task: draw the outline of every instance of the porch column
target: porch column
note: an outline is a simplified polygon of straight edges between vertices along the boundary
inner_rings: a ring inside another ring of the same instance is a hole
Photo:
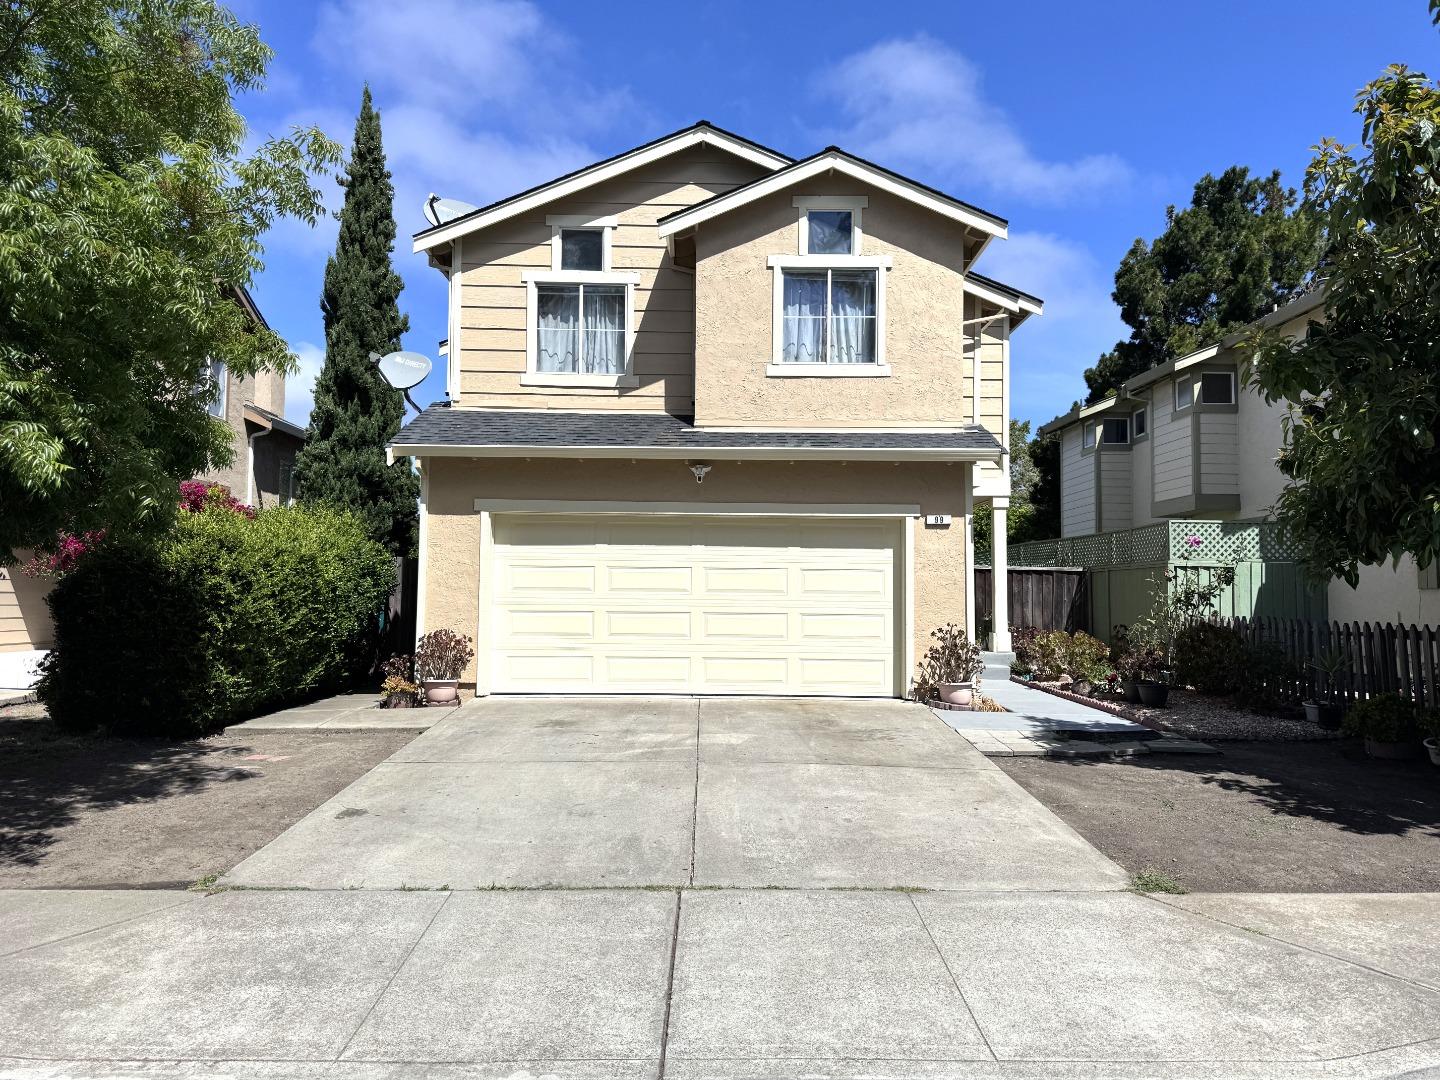
[[[966,464],[964,468],[963,515],[963,531],[962,540],[965,569],[965,634],[978,642],[978,632],[976,610],[976,583],[973,520],[974,496],[974,464]]]
[[[1007,534],[1008,497],[994,497],[992,501],[992,582],[993,593],[992,612],[992,650],[998,652],[1009,652],[1013,649],[1009,628],[1008,597],[1008,567]]]

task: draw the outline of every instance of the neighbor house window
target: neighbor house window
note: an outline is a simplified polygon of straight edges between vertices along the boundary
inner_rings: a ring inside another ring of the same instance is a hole
[[[618,375],[625,371],[626,313],[626,285],[582,284],[540,284],[536,286],[537,326],[536,371],[543,373]]]
[[[876,269],[825,269],[814,271],[783,271],[782,364],[875,364],[877,360],[877,330]]]
[[[1138,440],[1147,434],[1147,426],[1148,418],[1146,409],[1140,409],[1135,412],[1132,417],[1132,427],[1133,437]]]
[[[1235,386],[1233,373],[1227,372],[1202,373],[1200,389],[1200,400],[1202,404],[1235,405]]]
[[[1093,423],[1088,423],[1084,425],[1082,433],[1082,447],[1089,448],[1095,446],[1096,438],[1096,425]]]
[[[1105,444],[1112,445],[1118,445],[1129,444],[1129,422],[1127,418],[1111,418],[1103,420],[1102,433],[1102,439]]]
[[[1194,395],[1193,382],[1191,378],[1187,377],[1175,381],[1175,410],[1190,408],[1194,403]]]
[[[207,365],[200,390],[209,397],[207,408],[210,415],[223,420],[226,414],[227,368],[223,361],[211,360]]]

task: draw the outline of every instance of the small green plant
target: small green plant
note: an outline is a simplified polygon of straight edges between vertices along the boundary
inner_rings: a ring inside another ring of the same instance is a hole
[[[985,667],[980,647],[966,636],[963,629],[952,623],[931,631],[933,642],[919,664],[914,690],[916,700],[929,701],[938,695],[937,687],[942,684],[977,682]]]
[[[1327,702],[1334,702],[1339,675],[1348,666],[1348,658],[1342,650],[1335,648],[1327,648],[1307,665],[1319,672],[1322,677],[1317,698]]]
[[[1131,876],[1130,887],[1133,891],[1145,894],[1155,894],[1184,895],[1189,891],[1172,877],[1164,872],[1151,869],[1145,869]]]
[[[1401,743],[1419,740],[1421,730],[1421,713],[1417,706],[1410,700],[1394,694],[1387,694],[1368,699],[1353,707],[1345,716],[1342,729],[1345,734],[1383,743]]]
[[[219,879],[219,873],[210,873],[198,879],[189,886],[189,891],[200,892],[208,892],[215,891],[215,887]]]

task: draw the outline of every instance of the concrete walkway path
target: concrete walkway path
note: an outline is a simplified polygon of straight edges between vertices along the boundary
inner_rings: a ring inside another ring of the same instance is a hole
[[[433,707],[402,709],[383,709],[378,707],[376,693],[366,691],[355,691],[326,698],[303,705],[275,712],[228,728],[229,733],[243,733],[252,731],[369,730],[428,730],[450,713],[454,707]]]

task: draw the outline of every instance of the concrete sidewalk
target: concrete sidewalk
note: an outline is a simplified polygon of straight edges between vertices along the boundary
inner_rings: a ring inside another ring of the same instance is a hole
[[[1440,1061],[1440,958],[1427,946],[1440,919],[1440,896],[1387,897],[1378,929],[1365,917],[1372,898],[1268,896],[1259,913],[1247,898],[1186,897],[1167,903],[1126,893],[967,893],[824,890],[618,890],[466,892],[232,892],[206,897],[180,893],[0,892],[1,1077],[39,1080],[129,1077],[247,1080],[374,1080],[527,1077],[623,1078],[900,1077],[1293,1080],[1430,1076]]]
[[[378,707],[378,694],[366,691],[353,691],[269,714],[227,728],[227,733],[238,734],[253,731],[301,731],[428,730],[459,706],[400,709],[385,709]]]

